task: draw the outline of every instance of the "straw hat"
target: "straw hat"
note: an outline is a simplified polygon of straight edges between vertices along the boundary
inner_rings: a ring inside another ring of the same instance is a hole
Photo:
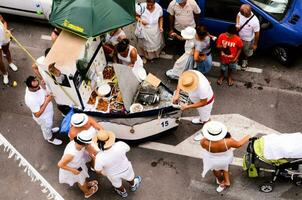
[[[85,125],[88,121],[88,115],[87,115],[83,113],[76,113],[72,115],[71,120],[71,124],[75,127],[81,127]]]
[[[222,139],[226,136],[227,132],[227,128],[226,127],[223,123],[215,121],[210,121],[205,124],[202,129],[202,133],[205,138],[211,141],[218,141]]]
[[[195,28],[191,27],[186,27],[185,29],[181,31],[181,35],[184,39],[189,40],[195,38],[196,32]]]
[[[179,77],[178,85],[180,89],[186,92],[190,92],[195,90],[197,87],[199,82],[199,78],[197,74],[193,71],[192,70],[188,70],[181,74],[180,79]]]
[[[91,144],[94,133],[90,131],[86,130],[81,131],[77,136],[76,139],[80,142],[86,144]]]
[[[103,148],[106,149],[110,148],[115,142],[115,134],[113,132],[104,130],[100,130],[99,132],[98,130],[97,139],[104,142],[105,142],[105,144]]]

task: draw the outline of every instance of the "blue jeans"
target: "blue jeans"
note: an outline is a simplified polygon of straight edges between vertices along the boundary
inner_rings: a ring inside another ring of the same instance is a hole
[[[211,54],[207,56],[206,55],[206,60],[205,60],[201,62],[196,62],[196,66],[198,71],[199,71],[203,74],[204,74],[208,73],[211,69],[212,65],[212,58]]]
[[[237,63],[236,61],[235,63],[233,63],[225,64],[221,63],[220,67],[221,71],[225,74],[223,75],[226,76],[228,75],[228,70],[234,71],[235,69],[236,71]]]

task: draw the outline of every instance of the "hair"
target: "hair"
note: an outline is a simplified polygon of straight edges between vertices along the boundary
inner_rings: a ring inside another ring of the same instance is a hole
[[[130,42],[129,39],[125,39],[127,38],[123,39],[116,45],[116,49],[118,53],[119,52],[120,53],[125,51],[128,47]]]
[[[146,0],[146,3],[155,3],[155,0]]]
[[[28,76],[26,80],[25,81],[26,86],[30,88],[32,87],[32,83],[35,79],[36,81],[36,77],[32,76]]]
[[[231,135],[228,131],[226,135],[224,138],[231,138]]]
[[[45,57],[46,57],[51,49],[52,48],[47,48],[44,53]]]
[[[201,25],[196,28],[196,32],[199,38],[201,39],[205,38],[208,34],[207,28],[205,26]]]
[[[227,33],[232,34],[237,34],[237,31],[236,26],[232,24],[233,25],[229,25],[227,28]]]
[[[105,141],[98,140],[97,142],[99,149],[104,150]]]

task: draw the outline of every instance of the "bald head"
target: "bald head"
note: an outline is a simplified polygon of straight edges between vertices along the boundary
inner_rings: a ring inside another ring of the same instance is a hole
[[[251,6],[248,4],[245,4],[241,5],[240,9],[240,13],[244,16],[246,17],[250,17],[251,15]]]

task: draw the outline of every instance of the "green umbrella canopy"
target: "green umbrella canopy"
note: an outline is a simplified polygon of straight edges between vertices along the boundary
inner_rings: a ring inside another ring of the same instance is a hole
[[[50,17],[50,22],[53,26],[61,28],[86,38],[95,37],[101,34],[117,28],[125,26],[135,21],[135,0],[53,0],[52,11]]]

